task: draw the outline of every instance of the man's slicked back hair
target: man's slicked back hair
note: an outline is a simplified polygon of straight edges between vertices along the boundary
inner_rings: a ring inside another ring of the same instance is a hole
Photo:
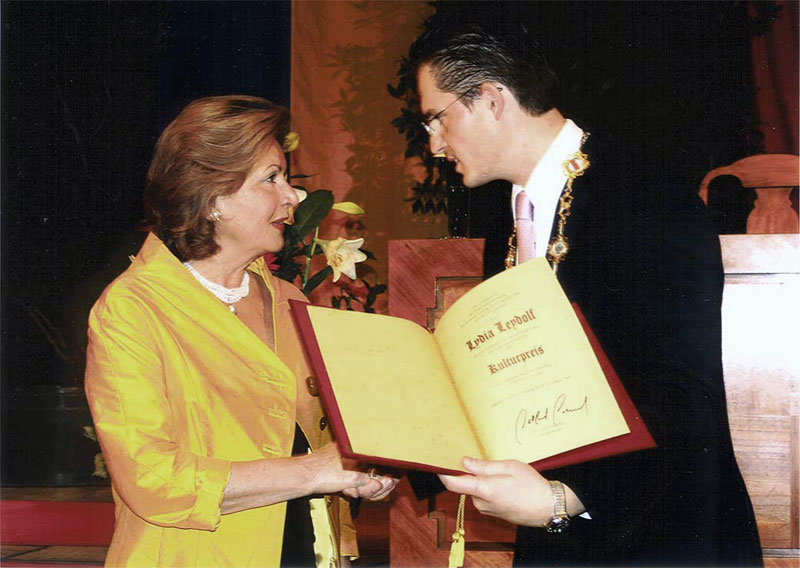
[[[558,79],[555,73],[547,63],[538,45],[528,34],[526,28],[519,26],[513,30],[500,28],[491,24],[463,23],[449,17],[433,21],[429,27],[412,45],[409,58],[411,72],[415,77],[421,67],[429,66],[437,86],[440,90],[461,96],[468,106],[478,97],[480,85],[486,82],[500,83],[509,89],[522,107],[532,115],[540,115],[557,105]]]

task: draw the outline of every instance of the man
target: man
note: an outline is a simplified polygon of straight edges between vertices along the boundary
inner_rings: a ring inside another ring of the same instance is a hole
[[[422,34],[411,51],[431,151],[453,162],[468,188],[501,178],[512,182],[517,234],[516,261],[547,255],[569,299],[579,304],[659,447],[546,472],[547,478],[521,462],[465,459],[465,468],[474,475],[440,477],[450,491],[469,494],[480,511],[519,525],[515,553],[516,565],[639,565],[643,566],[760,565],[762,560],[752,507],[735,460],[730,439],[721,366],[720,311],[723,279],[718,239],[693,189],[667,182],[643,168],[645,154],[637,156],[613,140],[588,133],[562,115],[556,106],[557,79],[540,53],[532,49],[521,31],[514,38],[475,27],[449,29],[446,25]],[[561,164],[568,160],[583,173],[570,184]],[[563,190],[573,198],[559,201]]]

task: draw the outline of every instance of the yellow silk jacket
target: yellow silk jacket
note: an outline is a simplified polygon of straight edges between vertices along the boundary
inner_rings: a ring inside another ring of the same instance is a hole
[[[288,310],[288,298],[305,299],[293,285],[273,277],[260,258],[247,268],[265,281],[273,297],[275,353],[194,278],[158,238],[151,234],[130,267],[106,289],[90,312],[86,378],[86,391],[98,437],[111,477],[116,510],[116,526],[106,561],[107,566],[268,567],[279,566],[286,503],[221,516],[220,505],[232,462],[291,456],[296,420],[314,450],[332,439],[326,423],[313,384],[306,386],[309,370]],[[358,555],[348,502],[335,497],[325,497],[340,555]]]

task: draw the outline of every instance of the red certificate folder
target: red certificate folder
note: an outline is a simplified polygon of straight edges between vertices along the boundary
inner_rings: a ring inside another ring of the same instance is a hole
[[[610,456],[657,447],[655,442],[577,304],[572,304],[578,318],[593,349],[630,431],[625,434],[587,445],[533,462],[531,466],[541,471],[594,460]],[[328,373],[317,340],[308,312],[309,304],[296,300],[289,300],[291,311],[313,371],[316,376],[322,401],[342,455],[367,463],[409,470],[418,470],[449,474],[462,474],[462,472],[425,464],[362,454],[353,451]]]

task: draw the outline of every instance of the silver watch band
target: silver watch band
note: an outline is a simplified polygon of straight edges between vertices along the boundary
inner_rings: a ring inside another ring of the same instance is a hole
[[[566,493],[563,485],[560,481],[549,480],[553,496],[553,515],[549,522],[545,527],[548,532],[560,533],[569,525],[569,517],[567,513]]]

